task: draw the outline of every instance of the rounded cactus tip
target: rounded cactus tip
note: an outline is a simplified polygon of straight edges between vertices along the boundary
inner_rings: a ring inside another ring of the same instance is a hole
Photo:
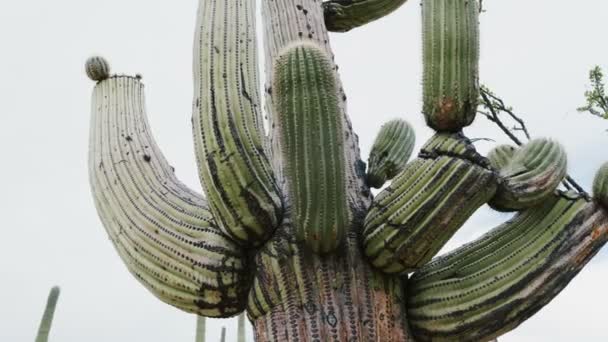
[[[596,174],[593,185],[593,193],[594,199],[598,202],[605,208],[608,210],[608,162],[605,162],[600,168]]]
[[[88,58],[86,62],[85,67],[86,73],[89,78],[94,81],[102,81],[110,77],[110,66],[108,62],[105,58],[98,56],[93,56]]]

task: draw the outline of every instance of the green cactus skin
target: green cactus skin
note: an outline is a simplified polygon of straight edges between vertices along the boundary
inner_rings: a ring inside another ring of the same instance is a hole
[[[59,295],[60,295],[60,288],[55,285],[50,291],[44,313],[41,321],[39,327],[37,335],[35,342],[47,342],[49,336],[56,307]]]
[[[239,244],[246,246],[258,246],[267,240],[282,219],[283,211],[281,196],[268,159],[264,151],[264,135],[258,89],[257,50],[255,38],[255,2],[251,0],[226,1],[214,0],[200,2],[195,43],[194,71],[195,87],[193,129],[199,174],[213,214],[220,228]]]
[[[494,148],[488,153],[487,158],[491,166],[496,170],[500,170],[506,167],[513,157],[517,148],[513,146],[504,144],[505,145],[499,145]]]
[[[110,66],[106,59],[102,57],[96,56],[88,58],[85,64],[85,70],[87,75],[91,80],[96,81],[101,81],[109,78],[110,74]]]
[[[377,196],[365,220],[363,235],[364,252],[374,266],[387,273],[405,273],[419,268],[433,257],[449,239],[476,210],[494,195],[496,188],[496,174],[474,161],[484,161],[467,139],[460,135],[437,134],[423,148],[420,157],[409,163],[406,167],[393,181],[391,185]]]
[[[217,226],[203,197],[189,189],[176,179],[172,168],[167,162],[151,136],[145,113],[143,86],[137,78],[120,76],[108,79],[98,83],[93,91],[89,170],[91,183],[97,210],[110,238],[130,272],[147,288],[161,300],[188,312],[214,317],[232,316],[242,310],[245,304],[249,276],[247,272],[247,261],[240,250]]]
[[[346,228],[349,224],[349,211],[346,195],[344,151],[343,149],[341,112],[338,103],[338,93],[332,63],[327,54],[312,42],[302,42],[288,47],[276,59],[273,86],[275,94],[274,112],[276,124],[281,135],[282,147],[281,153],[285,166],[285,177],[289,185],[289,198],[291,202],[297,238],[305,242],[314,252],[322,254],[332,252],[343,240]]]
[[[206,318],[203,316],[198,316],[197,314],[196,326],[196,330],[195,341],[198,342],[205,342],[206,338]]]
[[[478,75],[479,43],[478,21],[479,5],[477,0],[422,0],[423,61],[423,111],[427,124],[432,128],[440,132],[456,132],[471,124],[475,118],[479,94]]]
[[[496,195],[489,203],[493,208],[500,211],[510,211],[526,209],[538,205],[554,192],[566,175],[567,169],[567,157],[564,148],[558,143],[552,140],[543,138],[532,140],[516,151],[508,164],[501,168],[499,174],[502,180]]]
[[[602,165],[596,174],[594,179],[593,188],[593,193],[595,200],[608,210],[608,162]]]
[[[379,188],[388,180],[390,180],[403,170],[409,159],[413,150],[415,142],[415,134],[411,125],[404,120],[396,119],[388,122],[382,126],[373,144],[368,161],[367,183],[370,187]]]
[[[403,5],[408,0],[350,0],[346,1],[342,0],[330,0],[323,3],[325,23],[328,31],[339,32],[346,32],[381,18],[393,12]]]
[[[479,239],[431,262],[414,274],[409,285],[407,305],[410,324],[417,341],[483,341],[491,339],[512,330],[543,307],[561,291],[608,240],[608,215],[594,203],[569,194],[558,196],[553,194],[540,206],[524,211]]]

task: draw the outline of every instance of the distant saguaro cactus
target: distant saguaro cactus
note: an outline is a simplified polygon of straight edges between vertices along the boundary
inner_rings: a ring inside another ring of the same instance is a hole
[[[55,285],[50,291],[44,313],[40,323],[37,335],[35,342],[47,342],[48,340],[57,303],[60,293],[60,288]]]
[[[358,140],[346,112],[346,100],[329,43],[328,30],[345,31],[382,17],[403,4],[403,0],[302,1],[280,0],[262,1],[266,69],[265,93],[270,135],[265,134],[259,80],[255,0],[200,0],[194,48],[193,136],[204,197],[180,182],[153,139],[146,119],[142,78],[125,76],[98,77],[99,72],[88,72],[97,83],[93,92],[89,169],[96,207],[111,240],[130,272],[159,299],[182,310],[208,317],[230,317],[246,311],[258,341],[488,341],[518,326],[554,298],[608,240],[608,203],[605,166],[597,175],[594,198],[556,189],[566,172],[566,157],[562,147],[552,140],[538,139],[521,148],[500,147],[485,158],[461,130],[474,122],[480,90],[478,82],[478,0],[422,0],[424,88],[422,113],[436,133],[408,163],[414,142],[414,130],[401,119],[385,124],[374,144],[367,172],[359,154]],[[432,258],[479,207],[488,202],[501,210],[518,211],[513,219],[471,243],[444,256]],[[86,70],[109,69],[104,59],[93,58]],[[369,186],[382,187],[387,182],[391,183],[373,199]]]

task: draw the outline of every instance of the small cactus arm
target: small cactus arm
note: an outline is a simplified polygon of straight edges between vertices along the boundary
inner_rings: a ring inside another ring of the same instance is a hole
[[[203,316],[197,315],[196,324],[196,330],[195,341],[198,342],[205,342],[206,340],[206,318]]]
[[[145,112],[143,84],[135,77],[115,76],[97,83],[93,92],[89,160],[90,183],[99,215],[113,244],[131,273],[155,295],[163,301],[189,312],[215,317],[229,316],[238,313],[244,306],[248,284],[247,260],[236,244],[218,228],[203,197],[189,189],[175,177],[173,169],[167,162],[151,136]]]
[[[266,241],[281,221],[283,213],[281,197],[268,157],[264,150],[264,134],[258,86],[257,53],[255,34],[255,0],[218,1],[200,1],[194,52],[194,68],[195,90],[193,128],[199,173],[211,209],[219,227],[238,243],[245,246],[257,246]]]
[[[495,197],[488,203],[494,208],[501,211],[510,211],[526,209],[537,205],[555,191],[566,175],[567,169],[567,158],[564,148],[558,143],[549,139],[542,138],[533,140],[516,150],[511,158],[499,171],[502,181]]]
[[[406,121],[401,119],[396,119],[388,122],[382,126],[375,140],[370,153],[368,161],[368,168],[366,177],[367,183],[370,187],[381,188],[385,182],[392,179],[405,168],[413,150],[415,142],[415,133],[412,126]]]
[[[470,141],[460,134],[450,134],[438,133],[422,149],[419,157],[408,164],[389,186],[376,197],[366,217],[363,235],[363,244],[364,252],[374,266],[387,273],[397,273],[401,274],[415,270],[430,260],[476,210],[494,196],[497,181],[495,173],[488,168],[486,160],[476,152]]]
[[[86,61],[85,65],[85,69],[87,76],[91,79],[95,81],[101,81],[107,79],[110,75],[110,68],[109,64],[106,59],[98,56],[92,56]]]
[[[428,126],[438,131],[456,132],[472,123],[476,114],[479,92],[478,76],[479,38],[478,20],[479,4],[477,0],[422,0],[423,64],[423,112]]]
[[[339,32],[346,32],[381,18],[393,12],[403,5],[408,0],[331,0],[323,2],[325,23],[328,31]]]
[[[35,342],[47,342],[49,336],[56,307],[59,295],[60,295],[60,288],[55,285],[50,291],[44,313],[39,326],[38,332],[36,337]]]
[[[608,240],[608,212],[598,204],[569,193],[550,196],[542,205],[525,210],[506,223],[491,231],[481,238],[431,262],[423,267],[412,276],[408,289],[408,316],[415,338],[419,341],[479,341],[488,340],[512,330],[547,304],[561,291]]]
[[[275,122],[280,133],[282,141],[282,157],[285,165],[284,175],[288,183],[293,219],[297,238],[306,243],[315,253],[328,253],[336,249],[343,240],[346,228],[349,224],[349,210],[346,198],[346,187],[341,114],[338,102],[338,91],[331,61],[324,51],[311,42],[301,42],[287,47],[276,59],[273,87],[275,91]]]
[[[602,165],[596,175],[594,180],[593,187],[593,193],[595,200],[608,209],[608,162]]]

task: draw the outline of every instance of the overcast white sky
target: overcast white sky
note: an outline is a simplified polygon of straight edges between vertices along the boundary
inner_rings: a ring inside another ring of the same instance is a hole
[[[183,181],[199,190],[191,138],[191,49],[197,0],[166,1],[150,0],[24,0],[0,2],[0,193],[0,341],[33,341],[49,288],[58,283],[62,289],[52,333],[52,342],[148,341],[193,341],[195,318],[159,302],[130,276],[112,247],[98,219],[89,190],[87,170],[87,150],[92,82],[85,77],[82,64],[91,53],[108,57],[116,73],[142,73],[146,84],[149,116],[159,144]],[[575,112],[582,103],[589,69],[596,63],[608,68],[607,30],[608,2],[601,0],[556,1],[552,0],[483,1],[488,11],[482,15],[481,80],[506,99],[526,120],[534,136],[553,136],[563,143],[569,153],[570,172],[588,188],[599,165],[607,160],[608,122]],[[405,117],[417,128],[418,146],[432,133],[425,127],[420,113],[421,55],[419,7],[417,0],[411,0],[396,13],[387,18],[347,34],[332,35],[332,42],[349,99],[350,114],[365,157],[380,125],[393,117]],[[557,299],[517,330],[500,339],[504,341],[606,341],[608,334],[605,328],[608,306],[605,289],[608,283],[608,248],[604,249]],[[482,209],[449,244],[450,248],[470,240],[508,217]],[[487,137],[506,143],[505,137],[480,117],[466,133],[471,137]],[[234,340],[235,321],[215,321],[208,324],[210,341],[218,340],[220,325],[230,325],[228,340]],[[479,142],[478,148],[485,153],[493,143]]]

